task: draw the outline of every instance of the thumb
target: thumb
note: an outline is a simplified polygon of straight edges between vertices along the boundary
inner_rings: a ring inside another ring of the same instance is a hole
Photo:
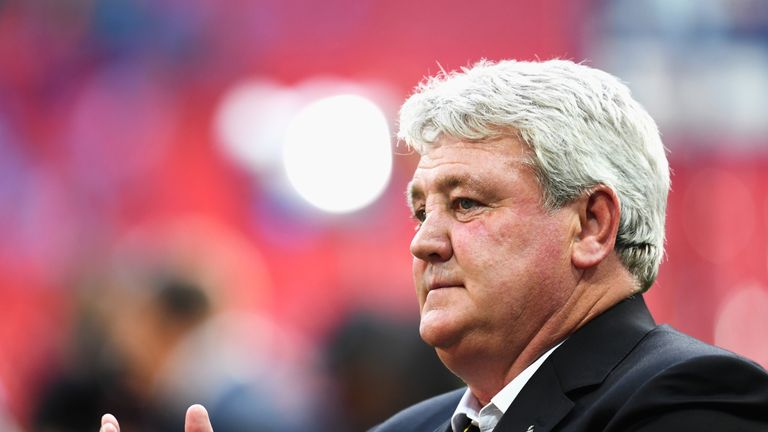
[[[206,409],[202,405],[196,404],[189,407],[186,413],[185,422],[185,432],[214,432]]]

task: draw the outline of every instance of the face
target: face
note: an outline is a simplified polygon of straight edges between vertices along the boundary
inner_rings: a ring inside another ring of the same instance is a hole
[[[521,351],[545,326],[546,321],[563,305],[573,290],[574,280],[569,251],[578,219],[570,209],[548,210],[543,207],[541,190],[533,171],[524,163],[528,149],[512,138],[492,142],[468,143],[443,139],[423,154],[410,184],[408,196],[418,226],[411,244],[413,259],[413,275],[421,312],[420,332],[423,339],[438,350],[438,354],[449,367],[452,356],[490,354],[514,360]]]

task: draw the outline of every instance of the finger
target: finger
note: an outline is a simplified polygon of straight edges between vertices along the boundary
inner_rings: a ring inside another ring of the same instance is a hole
[[[189,407],[186,413],[185,422],[185,432],[214,432],[206,409],[202,405],[196,404]]]
[[[101,421],[101,425],[100,432],[119,432],[120,428],[119,429],[119,424],[117,420],[113,415],[109,414],[103,414]]]

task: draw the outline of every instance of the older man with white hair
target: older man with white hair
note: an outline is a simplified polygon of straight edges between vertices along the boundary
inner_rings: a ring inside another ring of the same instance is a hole
[[[670,181],[668,164],[656,125],[623,84],[607,73],[568,61],[556,60],[541,62],[480,62],[471,68],[426,80],[401,108],[400,137],[422,156],[406,194],[418,228],[411,244],[414,280],[421,310],[420,335],[467,387],[412,406],[375,428],[375,432],[402,431],[688,431],[768,431],[768,374],[759,365],[655,323],[640,295],[654,283],[663,253],[665,210]]]

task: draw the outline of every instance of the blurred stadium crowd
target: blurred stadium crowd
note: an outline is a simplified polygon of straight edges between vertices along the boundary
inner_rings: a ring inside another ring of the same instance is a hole
[[[166,0],[0,0],[0,261],[0,431],[82,431],[95,428],[101,412],[115,412],[128,431],[180,429],[181,412],[193,401],[208,405],[216,430],[363,430],[411,402],[459,385],[418,337],[407,246],[413,229],[402,195],[415,158],[393,142],[394,161],[388,186],[372,205],[350,214],[325,214],[302,205],[277,185],[279,168],[236,159],[217,125],[226,96],[245,82],[300,95],[299,100],[357,89],[378,104],[394,131],[397,104],[424,75],[462,66],[480,59],[564,57],[587,61],[623,78],[660,124],[674,173],[668,220],[668,257],[647,299],[656,316],[695,336],[768,363],[768,151],[768,3],[757,0],[635,0],[450,1]],[[255,132],[253,146],[262,148],[280,141],[270,128],[287,120],[280,115],[288,100],[262,95],[256,117],[244,120]]]

